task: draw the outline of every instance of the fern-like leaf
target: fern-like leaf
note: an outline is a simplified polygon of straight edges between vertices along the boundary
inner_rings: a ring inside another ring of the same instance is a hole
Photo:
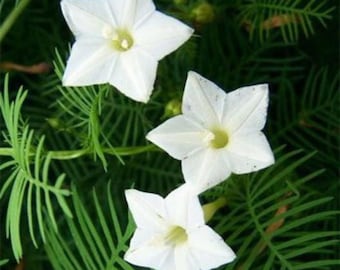
[[[280,87],[279,92],[280,99],[277,103],[277,119],[275,125],[276,134],[271,138],[285,141],[295,148],[302,148],[314,151],[317,150],[318,154],[315,158],[324,166],[337,170],[339,160],[338,155],[340,148],[338,143],[340,120],[340,93],[338,88],[340,80],[340,73],[335,74],[331,72],[324,66],[321,70],[313,66],[306,78],[306,82],[301,94],[300,89],[294,89],[291,84],[285,84],[284,87]],[[288,110],[286,104],[290,104]]]
[[[299,37],[301,30],[306,37],[307,37],[315,32],[313,23],[316,21],[326,27],[326,20],[331,19],[331,14],[335,7],[330,7],[328,1],[324,0],[311,0],[313,1],[291,0],[282,1],[280,0],[247,0],[239,6],[240,10],[239,16],[242,22],[246,23],[252,39],[257,33],[261,41],[265,40],[269,35],[272,29],[279,28],[282,36],[285,42],[289,42],[296,41]]]
[[[224,89],[235,89],[243,85],[249,85],[266,82],[272,84],[280,83],[286,80],[293,83],[298,79],[304,76],[306,56],[299,51],[291,44],[286,44],[282,41],[277,41],[273,35],[266,43],[254,42],[249,43],[249,39],[239,28],[233,17],[227,16],[220,17],[223,27],[216,27],[216,25],[207,26],[206,30],[202,33],[202,40],[200,40],[199,55],[209,54],[209,60],[217,67],[212,70],[211,65],[207,65],[205,58],[198,58],[198,71],[202,74],[214,81]],[[216,39],[218,36],[218,42],[211,43],[207,41]],[[215,63],[224,63],[220,66]],[[283,53],[286,57],[280,57]]]
[[[255,270],[288,269],[331,269],[332,266],[339,265],[339,261],[334,259],[333,247],[339,243],[340,231],[317,230],[327,220],[331,219],[340,214],[339,211],[325,209],[320,211],[318,207],[326,205],[333,198],[314,196],[310,193],[304,191],[305,186],[313,179],[321,176],[322,170],[316,171],[303,177],[296,177],[294,172],[309,160],[315,154],[301,155],[301,151],[295,151],[281,156],[272,167],[262,172],[246,176],[238,177],[227,182],[228,187],[226,197],[230,203],[231,211],[216,218],[217,225],[215,229],[223,235],[227,235],[227,243],[237,250],[237,259],[235,263],[222,267],[221,269]],[[328,253],[330,257],[325,259],[321,256]]]
[[[45,247],[49,259],[54,269],[59,270],[67,270],[71,269],[80,270],[96,270],[100,269],[112,270],[121,269],[132,270],[133,268],[126,262],[122,258],[123,254],[127,249],[127,243],[131,236],[135,228],[132,218],[130,216],[124,231],[122,228],[122,223],[117,214],[117,209],[114,202],[111,191],[111,185],[108,183],[106,196],[101,195],[99,198],[97,192],[93,191],[92,202],[85,204],[95,210],[90,213],[88,208],[86,208],[83,201],[75,188],[73,188],[73,204],[75,216],[73,219],[66,218],[68,230],[64,230],[63,233],[57,233],[53,230],[48,229],[47,234],[48,240]],[[70,243],[70,235],[72,239]]]
[[[4,197],[5,193],[9,191],[9,197],[6,220],[6,235],[10,238],[14,256],[18,260],[23,255],[21,239],[21,215],[22,217],[25,204],[26,208],[29,232],[34,245],[39,246],[35,234],[35,227],[37,225],[42,241],[45,241],[45,236],[43,220],[43,213],[45,209],[54,229],[57,230],[57,226],[53,207],[52,194],[64,212],[68,216],[72,216],[65,200],[65,196],[70,196],[70,191],[61,188],[66,175],[60,175],[56,180],[54,185],[49,184],[49,169],[51,157],[48,153],[47,157],[43,151],[44,137],[39,138],[37,145],[34,144],[35,138],[34,131],[30,129],[28,125],[23,123],[20,112],[27,93],[20,89],[17,93],[16,98],[14,102],[10,102],[8,87],[8,75],[5,80],[5,85],[4,94],[0,96],[0,108],[8,133],[2,132],[6,142],[11,147],[6,150],[11,152],[11,158],[0,165],[0,171],[5,171],[10,172],[8,178],[2,182],[2,186],[0,190],[0,200]]]
[[[72,129],[80,130],[79,133],[78,139],[84,148],[86,148],[96,156],[98,156],[105,169],[107,166],[107,162],[104,154],[103,147],[104,143],[102,141],[109,143],[102,131],[100,123],[100,117],[102,110],[102,103],[110,88],[107,84],[102,86],[74,87],[64,87],[58,86],[58,90],[62,94],[62,98],[58,99],[57,103],[62,109],[62,114],[57,116],[57,117],[65,120],[65,125]],[[56,51],[57,60],[55,64],[56,73],[60,80],[65,68],[61,55]]]

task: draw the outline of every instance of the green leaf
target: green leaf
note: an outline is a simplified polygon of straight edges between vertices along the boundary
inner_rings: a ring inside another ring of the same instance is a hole
[[[293,147],[319,151],[315,157],[320,165],[329,168],[333,168],[335,172],[338,167],[338,154],[340,150],[338,142],[338,129],[340,125],[340,93],[338,88],[340,76],[339,72],[335,73],[330,71],[327,67],[320,68],[312,67],[309,73],[306,77],[306,81],[301,93],[298,89],[294,89],[293,86],[280,86],[279,93],[280,99],[276,104],[277,121],[273,122],[276,132],[271,139],[275,140],[284,141]],[[287,104],[289,104],[289,110],[287,110]]]
[[[103,146],[100,140],[101,135],[106,140],[101,130],[100,121],[100,117],[102,110],[102,104],[103,100],[107,94],[109,87],[105,86],[99,87],[92,86],[86,87],[66,87],[58,86],[58,89],[62,96],[62,98],[57,100],[57,104],[62,108],[63,114],[57,117],[65,119],[65,125],[71,129],[81,129],[81,134],[86,135],[83,137],[77,138],[85,149],[88,148],[94,153],[94,157],[98,156],[105,168],[107,168],[107,162],[103,150]],[[57,50],[57,60],[55,64],[56,72],[57,76],[61,79],[65,67],[61,56]]]
[[[21,235],[22,225],[22,215],[27,215],[28,227],[29,233],[35,247],[38,247],[38,242],[35,233],[35,228],[38,227],[39,233],[42,241],[45,242],[45,231],[42,211],[46,210],[48,218],[51,220],[53,230],[57,230],[57,226],[51,194],[56,198],[60,206],[66,215],[72,216],[66,202],[65,197],[71,194],[68,190],[62,188],[62,183],[64,179],[64,175],[60,175],[57,179],[55,185],[50,184],[50,177],[49,170],[51,159],[49,155],[45,156],[43,147],[44,141],[44,136],[40,137],[35,145],[35,140],[34,131],[29,129],[29,126],[22,121],[20,111],[27,93],[20,89],[17,94],[15,101],[11,102],[9,98],[8,81],[8,75],[5,80],[5,85],[4,94],[0,96],[0,110],[8,132],[3,132],[5,142],[11,146],[12,156],[0,166],[0,171],[6,170],[9,174],[8,178],[3,182],[0,191],[0,199],[4,199],[5,193],[9,192],[9,199],[6,214],[6,236],[10,238],[14,256],[18,262],[23,255]],[[26,204],[26,212],[23,211]]]
[[[81,270],[86,269],[92,270],[103,269],[111,270],[120,269],[132,270],[133,268],[121,258],[127,249],[128,242],[135,228],[133,220],[129,219],[124,230],[122,227],[122,221],[118,219],[117,212],[114,199],[112,195],[112,187],[110,183],[106,186],[107,191],[105,195],[98,196],[98,192],[93,189],[91,202],[86,203],[86,207],[78,192],[74,186],[72,190],[73,194],[73,206],[75,215],[73,219],[66,217],[66,229],[59,233],[50,229],[47,230],[47,241],[45,247],[46,252],[51,263],[54,269],[77,269]]]
[[[8,263],[9,260],[7,259],[3,259],[1,260],[0,261],[0,266],[2,266]]]
[[[255,35],[262,41],[268,38],[274,29],[279,29],[283,40],[287,43],[296,41],[303,31],[304,36],[308,37],[315,32],[314,22],[319,22],[322,26],[326,27],[326,20],[331,19],[331,14],[335,8],[334,6],[330,6],[329,1],[323,0],[302,1],[290,0],[283,1],[279,0],[258,0],[256,1],[248,0],[238,6],[240,12],[239,17],[240,22],[247,25],[251,38],[254,38]]]
[[[332,197],[320,197],[304,192],[304,188],[314,179],[322,177],[322,170],[316,171],[303,177],[297,177],[294,172],[298,168],[303,166],[316,154],[302,155],[300,150],[283,155],[281,150],[275,153],[279,157],[274,165],[262,172],[246,176],[235,176],[224,184],[225,196],[230,205],[231,210],[218,216],[210,222],[216,223],[215,230],[226,237],[226,242],[237,252],[237,261],[220,269],[302,269],[312,269],[318,265],[326,268],[336,264],[331,254],[335,255],[334,246],[340,242],[340,231],[315,230],[322,227],[327,220],[340,216],[340,211],[326,209],[325,207]],[[313,263],[305,265],[306,258],[312,258]],[[327,258],[322,257],[325,253],[331,256]],[[316,211],[321,205],[325,209]]]

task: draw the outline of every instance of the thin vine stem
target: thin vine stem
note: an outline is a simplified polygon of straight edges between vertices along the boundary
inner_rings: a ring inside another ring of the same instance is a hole
[[[6,18],[4,22],[0,25],[0,43],[8,32],[17,19],[24,10],[31,0],[21,0],[18,4],[11,12]]]
[[[134,155],[147,152],[155,151],[159,150],[155,145],[151,144],[144,146],[125,147],[109,148],[104,148],[103,151],[106,154],[110,155],[127,156]],[[92,150],[88,148],[84,149],[71,150],[53,151],[48,151],[48,153],[52,159],[57,160],[69,160],[79,158],[83,156],[93,154]],[[0,148],[0,156],[13,156],[14,152],[13,148]],[[34,154],[32,151],[32,157]]]

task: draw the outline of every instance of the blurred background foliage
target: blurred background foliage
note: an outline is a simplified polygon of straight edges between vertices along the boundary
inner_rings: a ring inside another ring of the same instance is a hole
[[[272,167],[252,175],[235,176],[201,196],[202,204],[224,196],[229,204],[214,215],[209,223],[226,241],[239,256],[235,262],[219,269],[338,269],[340,257],[339,240],[339,153],[340,109],[339,84],[339,3],[335,0],[209,0],[155,0],[158,9],[180,19],[195,28],[195,35],[181,48],[160,62],[152,100],[146,105],[130,101],[108,85],[79,88],[62,88],[60,80],[73,38],[65,23],[57,0],[0,0],[0,33],[9,15],[23,2],[28,2],[0,42],[0,81],[3,104],[25,94],[17,90],[21,87],[28,90],[22,108],[16,101],[18,130],[11,130],[5,123],[10,118],[8,111],[0,114],[0,147],[9,147],[11,134],[17,139],[17,156],[13,158],[0,156],[0,261],[1,269],[94,269],[138,269],[121,260],[134,226],[128,215],[122,191],[131,187],[164,195],[183,182],[179,163],[163,152],[151,152],[128,156],[121,156],[115,152],[116,147],[148,145],[144,134],[178,111],[188,70],[194,70],[215,83],[227,92],[245,85],[267,82],[270,86],[270,104],[265,132],[275,152],[277,163]],[[5,185],[16,170],[28,173],[30,165],[48,175],[49,180],[33,175],[32,190],[44,189],[45,194],[49,194],[50,186],[73,191],[64,204],[54,197],[42,199],[35,193],[27,200],[31,191],[16,187],[17,176],[13,176],[13,188],[9,191]],[[89,149],[92,154],[69,160],[50,160],[46,151],[68,150]],[[19,234],[6,237],[8,217],[21,228]],[[9,200],[23,192],[24,200]],[[65,178],[61,187],[57,186],[61,174]],[[34,136],[28,141],[29,130],[34,130]],[[33,217],[29,206],[37,212]],[[82,106],[84,99],[88,106]]]

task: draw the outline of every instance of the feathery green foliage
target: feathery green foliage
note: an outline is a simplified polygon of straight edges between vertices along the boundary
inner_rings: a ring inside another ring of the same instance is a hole
[[[107,186],[107,191],[104,196],[99,197],[97,192],[93,189],[91,202],[85,204],[92,209],[85,209],[83,201],[75,188],[73,188],[73,205],[75,216],[74,218],[66,218],[68,232],[58,233],[53,230],[47,230],[47,242],[45,248],[48,256],[54,269],[66,270],[71,269],[83,270],[84,269],[94,270],[101,269],[121,269],[132,270],[133,268],[126,262],[122,259],[122,255],[127,249],[129,240],[135,228],[134,224],[130,216],[124,229],[122,227],[122,221],[118,217],[117,212],[112,195],[112,186],[109,182]],[[68,234],[71,234],[74,240],[71,244],[68,240]]]
[[[256,34],[262,42],[270,35],[270,31],[278,28],[284,41],[288,43],[298,39],[301,31],[307,37],[315,33],[314,20],[326,28],[326,20],[330,19],[335,7],[329,7],[327,0],[313,0],[309,1],[297,0],[288,0],[284,1],[278,0],[246,0],[238,6],[240,12],[239,16],[241,23],[246,24],[251,38],[253,38]]]
[[[219,0],[159,0],[154,2],[158,9],[183,20],[196,29],[194,37],[177,51],[160,61],[153,96],[148,104],[140,104],[130,100],[107,84],[85,87],[63,87],[61,81],[72,40],[60,11],[59,1],[42,0],[30,2],[13,23],[0,44],[0,139],[0,259],[1,269],[14,269],[20,258],[27,270],[62,269],[139,269],[122,260],[134,228],[124,198],[124,190],[132,187],[164,196],[183,182],[180,163],[149,145],[145,138],[146,133],[166,119],[165,109],[171,100],[181,101],[187,71],[194,70],[228,90],[255,83],[270,83],[270,102],[267,127],[265,131],[273,149],[286,144],[275,152],[276,164],[260,172],[241,176],[234,175],[224,183],[202,195],[202,203],[223,197],[229,204],[214,215],[208,224],[220,234],[237,254],[237,261],[218,269],[256,270],[287,269],[336,269],[339,265],[339,148],[340,105],[338,64],[335,52],[339,53],[338,22],[334,10],[340,6],[333,0],[310,1],[248,0],[231,1]],[[3,68],[2,63],[8,61],[23,65],[31,65],[39,62],[54,63],[54,71],[48,74],[31,75]],[[22,1],[0,0],[0,25]],[[204,21],[206,14],[192,12],[203,4],[211,5],[210,22]],[[4,75],[5,70],[10,73],[10,77]],[[23,91],[21,85],[30,90]]]
[[[294,151],[281,156],[272,167],[262,172],[247,176],[238,176],[227,182],[224,187],[218,187],[215,192],[220,196],[222,192],[229,203],[229,211],[216,216],[212,222],[216,223],[215,229],[221,234],[226,236],[226,242],[234,246],[238,246],[239,256],[234,263],[220,269],[315,269],[319,267],[330,267],[340,264],[339,260],[318,258],[317,254],[331,251],[333,246],[340,243],[340,232],[331,230],[319,231],[322,223],[339,215],[340,211],[325,209],[317,212],[318,207],[324,206],[334,198],[325,196],[321,197],[315,194],[306,192],[306,186],[309,182],[322,177],[322,169],[301,177],[296,176],[294,171],[305,164],[315,153],[303,156],[300,151]],[[276,152],[277,156],[283,150]]]
[[[278,131],[276,135],[277,138],[285,137],[287,143],[296,148],[300,148],[314,150],[318,150],[318,161],[337,170],[338,165],[337,154],[340,150],[340,145],[338,144],[340,120],[337,116],[340,116],[340,97],[339,86],[340,72],[330,72],[327,67],[318,68],[313,66],[306,78],[305,84],[301,92],[291,84],[285,84],[279,91],[285,92],[278,95],[284,99],[278,103],[277,110],[277,120],[275,124]],[[291,104],[290,110],[287,111],[285,104]]]
[[[84,149],[88,149],[100,158],[105,169],[107,164],[99,138],[100,136],[104,136],[101,131],[100,122],[99,118],[102,110],[102,100],[108,94],[109,87],[98,88],[93,86],[90,87],[80,88],[57,87],[63,98],[58,100],[58,105],[62,107],[65,115],[62,119],[68,119],[68,121],[64,124],[71,129],[79,128],[84,130],[79,131],[82,135],[87,131],[87,136],[83,138],[79,135],[80,143]],[[61,80],[64,69],[63,62],[59,53],[57,53],[56,73]]]
[[[51,195],[55,196],[58,203],[66,215],[72,216],[64,197],[70,195],[69,191],[62,188],[65,175],[60,175],[55,181],[54,185],[50,185],[49,180],[49,167],[51,159],[50,155],[44,156],[44,137],[39,138],[37,144],[35,144],[34,130],[30,130],[28,125],[24,123],[20,116],[20,112],[27,93],[21,89],[17,92],[15,101],[11,102],[9,98],[9,94],[8,75],[5,80],[4,94],[0,96],[0,108],[8,133],[2,132],[6,142],[11,148],[7,148],[10,153],[10,159],[0,164],[0,171],[9,170],[11,171],[6,181],[2,182],[0,193],[0,199],[3,199],[5,193],[10,189],[10,194],[7,208],[6,223],[6,234],[11,240],[14,255],[17,260],[22,256],[21,231],[21,218],[24,206],[26,205],[27,216],[30,235],[35,246],[38,246],[34,231],[34,228],[38,227],[42,241],[45,241],[45,236],[43,220],[43,210],[46,210],[51,221],[52,227],[57,231],[57,227]]]

